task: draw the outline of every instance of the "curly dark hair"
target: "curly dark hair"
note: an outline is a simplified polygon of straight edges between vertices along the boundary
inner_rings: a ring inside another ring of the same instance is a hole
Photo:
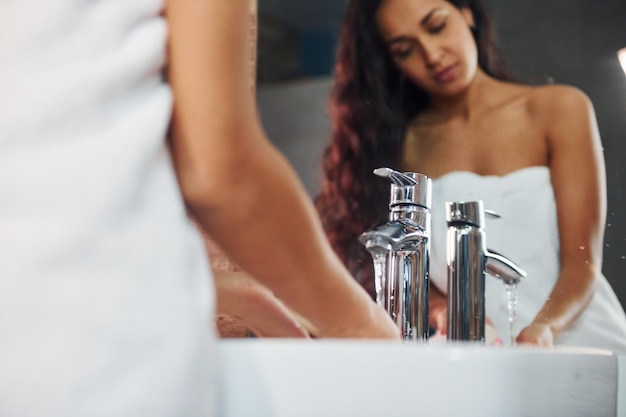
[[[395,65],[377,30],[375,19],[377,10],[384,0],[351,0],[347,8],[339,43],[334,73],[334,83],[330,99],[330,111],[333,127],[331,142],[324,152],[323,161],[324,178],[321,191],[314,201],[333,248],[356,279],[373,295],[373,268],[370,256],[358,240],[358,236],[369,228],[386,221],[389,187],[388,181],[374,177],[372,170],[384,166],[399,170],[400,156],[408,122],[429,105],[429,97],[425,92],[405,79]],[[469,9],[473,14],[475,26],[472,31],[478,49],[478,64],[483,71],[495,78],[503,80],[510,79],[497,48],[495,32],[489,15],[481,0],[445,0],[457,7]]]

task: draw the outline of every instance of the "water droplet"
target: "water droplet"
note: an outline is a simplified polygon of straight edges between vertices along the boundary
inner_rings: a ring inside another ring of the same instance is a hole
[[[610,244],[606,244],[606,247],[610,247]]]
[[[611,223],[608,223],[608,227],[611,227],[612,226]]]
[[[626,256],[621,256],[621,259],[626,259]]]
[[[610,215],[613,216],[616,214],[613,212],[611,212]]]
[[[580,250],[584,250],[585,248],[585,246],[580,246],[579,248]]]

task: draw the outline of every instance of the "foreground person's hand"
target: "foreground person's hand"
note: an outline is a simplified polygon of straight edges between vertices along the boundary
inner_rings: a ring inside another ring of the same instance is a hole
[[[335,291],[325,291],[330,295],[324,304],[325,308],[316,315],[318,320],[314,323],[318,329],[320,337],[331,338],[355,338],[388,339],[400,340],[400,333],[398,328],[385,310],[372,301],[370,297],[362,287],[351,278],[334,281]]]
[[[297,317],[289,311],[283,303],[267,288],[243,272],[225,271],[214,271],[214,278],[216,289],[218,314],[225,314],[239,319],[258,337],[271,337],[304,338],[309,337],[309,331]]]

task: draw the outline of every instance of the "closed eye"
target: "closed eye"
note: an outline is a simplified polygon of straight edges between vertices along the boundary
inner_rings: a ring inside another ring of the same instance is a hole
[[[399,59],[407,58],[413,52],[414,48],[413,42],[405,41],[398,43],[391,48],[391,52],[393,56]]]
[[[443,22],[438,24],[434,26],[429,28],[429,32],[432,34],[437,34],[444,30],[446,26],[446,22],[444,20]]]
[[[408,47],[406,48],[398,49],[393,52],[393,55],[398,58],[401,59],[406,58],[412,53],[413,49],[413,47]]]

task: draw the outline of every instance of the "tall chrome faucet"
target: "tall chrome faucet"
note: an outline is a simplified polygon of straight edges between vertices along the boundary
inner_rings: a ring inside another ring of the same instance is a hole
[[[472,202],[446,202],[446,218],[448,226],[447,243],[448,294],[447,303],[447,340],[460,340],[485,342],[485,272],[509,284],[516,283],[527,274],[512,261],[486,247],[485,225],[485,214],[498,217],[495,213],[485,210],[482,201]]]
[[[374,262],[376,295],[378,304],[384,307],[399,327],[402,337],[406,340],[427,341],[429,332],[428,319],[429,286],[428,278],[429,268],[429,253],[431,222],[430,217],[432,180],[426,176],[418,173],[403,173],[387,168],[380,168],[373,171],[376,175],[387,178],[391,181],[391,185],[388,222],[362,234],[359,240],[371,254]]]

